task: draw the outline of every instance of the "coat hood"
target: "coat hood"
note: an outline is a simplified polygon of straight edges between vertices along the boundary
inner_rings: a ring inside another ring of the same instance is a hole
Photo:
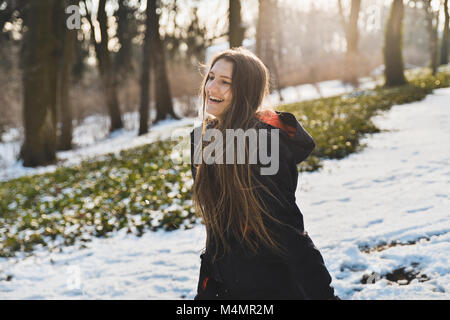
[[[263,124],[269,128],[280,128],[280,137],[282,137],[283,142],[286,142],[286,145],[293,155],[296,163],[297,164],[305,160],[315,148],[315,142],[309,133],[303,128],[301,124],[292,113],[286,112],[268,110],[257,113],[257,117],[261,120]]]
[[[288,112],[265,110],[257,113],[256,116],[260,121],[258,127],[268,129],[280,129],[280,141],[283,145],[283,150],[287,150],[292,156],[296,164],[297,164],[305,160],[315,148],[315,142],[311,136],[303,127],[293,114]],[[191,131],[191,155],[194,156],[195,141],[194,137],[197,136],[200,141],[202,127],[200,126]],[[207,128],[213,128],[215,122],[214,120],[207,124]]]

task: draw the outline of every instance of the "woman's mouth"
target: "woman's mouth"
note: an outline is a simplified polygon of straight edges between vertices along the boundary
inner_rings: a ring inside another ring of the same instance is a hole
[[[222,102],[225,100],[223,99],[222,99],[212,96],[209,97],[209,102],[214,103],[212,104],[217,104]]]

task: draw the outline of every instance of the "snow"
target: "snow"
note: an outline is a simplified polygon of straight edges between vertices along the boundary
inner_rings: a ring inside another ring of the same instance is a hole
[[[284,100],[280,100],[279,94],[277,92],[273,92],[270,97],[266,102],[270,105],[275,106],[281,103],[285,104],[333,96],[351,92],[355,90],[353,86],[344,84],[339,80],[330,80],[316,83],[317,84],[306,84],[288,87],[281,89],[281,95]],[[377,78],[366,77],[358,79],[360,80],[359,90],[370,90],[383,83],[383,79],[379,77]]]
[[[300,174],[297,201],[303,214],[307,231],[322,254],[332,277],[336,292],[342,299],[450,299],[450,217],[449,213],[450,159],[450,88],[436,90],[422,101],[404,105],[398,105],[374,119],[377,126],[387,131],[365,137],[366,148],[341,160],[326,160],[322,170]],[[141,238],[122,230],[107,238],[94,238],[82,251],[68,246],[61,252],[48,252],[39,249],[35,255],[27,258],[0,258],[0,299],[191,299],[195,296],[200,264],[199,254],[205,243],[205,231],[202,224],[188,230],[146,232]],[[416,278],[406,285],[386,280],[386,275],[402,267],[406,270],[425,275],[428,280],[423,282]],[[368,284],[362,284],[361,279],[369,276]],[[403,245],[382,246],[397,242]]]
[[[16,262],[11,259],[0,259],[0,280],[3,273],[12,276],[11,281],[0,281],[0,299],[178,299],[183,295],[188,296],[193,294],[193,278],[198,272],[198,259],[203,241],[203,231],[200,227],[184,232],[167,232],[161,231],[144,233],[141,238],[127,234],[125,229],[119,231],[109,238],[96,238],[93,242],[88,243],[89,249],[76,250],[72,247],[64,248],[63,252],[47,254],[42,251],[33,256]]]

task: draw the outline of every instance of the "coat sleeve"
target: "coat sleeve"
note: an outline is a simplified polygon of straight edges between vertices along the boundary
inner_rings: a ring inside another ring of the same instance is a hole
[[[285,254],[282,254],[282,258],[288,269],[291,278],[295,283],[297,287],[307,299],[335,299],[334,288],[330,285],[332,279],[325,265],[322,255],[316,247],[311,239],[304,230],[303,221],[303,217],[295,201],[295,190],[283,187],[283,185],[293,183],[297,180],[298,171],[295,163],[296,159],[291,156],[287,156],[288,150],[284,152],[280,149],[280,165],[278,173],[272,179],[273,183],[270,184],[269,190],[276,195],[279,194],[283,204],[270,197],[263,197],[268,201],[269,209],[273,214],[282,224],[274,223],[270,223],[271,228],[275,237],[285,250]]]

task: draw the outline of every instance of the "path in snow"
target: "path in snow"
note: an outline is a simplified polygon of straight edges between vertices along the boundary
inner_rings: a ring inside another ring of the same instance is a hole
[[[306,229],[322,254],[333,278],[333,284],[339,296],[345,299],[450,299],[450,217],[449,213],[450,159],[450,88],[437,90],[420,102],[397,106],[375,119],[378,127],[391,130],[366,137],[367,149],[343,159],[324,161],[324,170],[300,174],[297,202],[304,216]],[[121,232],[108,239],[94,238],[87,249],[77,250],[66,248],[60,253],[37,252],[36,256],[19,260],[0,258],[0,299],[192,299],[195,294],[200,263],[199,254],[205,240],[204,227],[199,225],[190,230],[147,232],[141,238]],[[363,275],[390,273],[401,267],[425,274],[429,280],[425,282],[414,280],[408,285],[391,284],[384,278],[373,284],[360,284]],[[408,245],[391,247],[365,254],[363,249],[394,241],[416,243]]]

